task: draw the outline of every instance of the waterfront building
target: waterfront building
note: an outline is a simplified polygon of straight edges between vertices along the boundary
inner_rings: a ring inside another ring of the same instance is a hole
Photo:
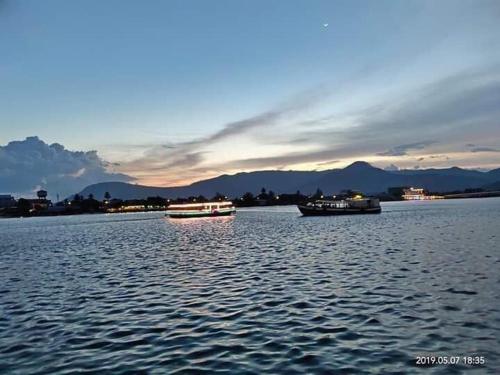
[[[43,199],[27,199],[27,200],[31,205],[31,210],[29,211],[42,211],[47,210],[50,206],[51,208],[52,204],[51,200]]]
[[[403,188],[403,193],[402,198],[405,200],[424,200],[425,198],[425,193],[423,188],[417,188],[412,187],[404,189]]]
[[[52,204],[51,200],[48,200],[47,197],[48,193],[44,190],[39,190],[36,192],[37,198],[38,199],[28,199],[28,203],[29,201],[31,205],[31,210],[29,211],[44,211],[48,210],[48,208],[52,206]]]
[[[37,193],[36,193],[39,200],[46,200],[47,196],[47,191],[43,190],[38,190]]]
[[[427,195],[424,190],[423,188],[419,188],[409,187],[411,188],[407,188],[403,189],[403,193],[402,198],[405,200],[430,200],[441,199],[445,198],[443,196],[433,195]]]
[[[7,195],[3,194],[1,195],[0,196],[0,209],[3,208],[10,208],[15,206],[16,204],[16,202],[13,196],[11,195]]]

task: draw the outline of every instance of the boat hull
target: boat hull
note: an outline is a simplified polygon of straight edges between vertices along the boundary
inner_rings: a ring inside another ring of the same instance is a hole
[[[299,211],[305,216],[332,216],[345,215],[368,214],[377,214],[381,213],[381,207],[365,208],[329,208],[311,207],[298,205]]]
[[[222,211],[206,212],[202,212],[180,213],[182,212],[176,213],[168,213],[165,215],[171,218],[195,218],[206,217],[210,217],[231,216],[232,215],[236,212],[233,210],[229,211]]]

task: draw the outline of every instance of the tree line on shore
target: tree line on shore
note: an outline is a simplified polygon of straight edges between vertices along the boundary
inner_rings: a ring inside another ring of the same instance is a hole
[[[6,208],[0,208],[0,216],[15,217],[65,215],[92,213],[108,213],[125,212],[154,211],[165,210],[170,204],[191,203],[203,203],[211,201],[222,201],[230,199],[222,193],[216,193],[211,199],[202,195],[185,197],[180,197],[176,199],[171,199],[155,196],[142,199],[123,200],[112,197],[110,193],[106,192],[101,200],[96,199],[92,193],[87,197],[77,194],[70,198],[53,204],[49,199],[29,199],[19,198],[14,205]],[[258,194],[247,192],[240,197],[231,199],[236,207],[288,205],[295,205],[309,201],[321,199],[341,199],[363,194],[357,191],[347,190],[336,196],[325,196],[319,187],[313,195],[307,195],[297,191],[291,194],[278,194],[263,187]],[[383,201],[394,201],[401,200],[401,187],[389,188],[387,192],[375,195]],[[479,192],[483,189],[468,189],[464,192]],[[457,191],[452,193],[461,193]]]
[[[19,198],[11,207],[0,209],[0,216],[18,217],[37,216],[66,215],[92,213],[103,213],[145,211],[165,210],[170,204],[191,203],[203,203],[211,201],[222,201],[230,199],[222,193],[217,193],[212,197],[208,198],[202,195],[185,197],[180,197],[176,199],[170,199],[157,196],[140,199],[125,200],[113,198],[109,192],[106,192],[101,200],[96,199],[93,194],[89,194],[87,197],[77,194],[70,198],[53,204],[50,200],[44,199],[33,199]],[[242,197],[232,199],[234,204],[239,207],[275,205],[288,205],[300,203],[312,198],[318,199],[324,196],[319,188],[315,195],[309,196],[302,194],[298,191],[294,194],[283,194],[277,195],[273,191],[262,188],[260,193],[256,195],[250,192],[245,193]]]

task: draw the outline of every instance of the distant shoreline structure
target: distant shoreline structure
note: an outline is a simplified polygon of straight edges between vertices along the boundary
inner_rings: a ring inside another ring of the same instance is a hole
[[[422,188],[418,188],[410,187],[403,190],[402,200],[429,200],[444,199],[444,195],[427,195],[424,189]]]
[[[46,198],[46,191],[41,191],[37,199],[27,199],[21,198],[16,201],[11,195],[0,195],[0,218],[60,216],[87,214],[105,214],[143,212],[167,211],[170,206],[181,205],[191,205],[202,206],[207,204],[210,200],[202,196],[173,199],[167,199],[160,197],[149,197],[143,200],[128,200],[112,199],[107,193],[104,200],[100,201],[91,196],[84,198],[76,194],[72,200],[65,200],[54,204]],[[299,192],[292,194],[275,194],[272,190],[268,192],[263,188],[260,194],[255,196],[248,192],[241,197],[232,199],[235,207],[250,207],[299,205],[309,202],[325,199],[344,199],[356,196],[361,192],[349,190],[340,195],[325,196],[319,188],[314,195],[304,195]],[[412,188],[410,199],[404,194],[397,194],[407,188],[402,187],[398,188],[391,188],[388,193],[382,193],[373,197],[384,202],[397,201],[402,202],[442,200],[447,199],[463,199],[500,197],[500,191],[481,191],[453,193],[443,195],[438,197],[425,195],[424,190],[420,188]],[[219,194],[212,198],[213,202],[224,202],[229,198]]]
[[[353,189],[361,191],[369,195],[379,195],[393,187],[417,187],[425,189],[428,195],[439,195],[486,191],[500,191],[500,168],[494,169],[487,172],[457,168],[406,170],[389,171],[375,167],[366,162],[358,161],[344,168],[319,171],[276,170],[268,170],[238,173],[229,175],[225,174],[216,177],[198,181],[189,185],[166,187],[151,186],[121,182],[102,182],[90,185],[84,188],[79,194],[85,196],[92,194],[96,196],[101,196],[108,190],[115,198],[126,199],[145,199],[149,196],[159,196],[172,199],[199,195],[212,196],[218,192],[233,198],[241,197],[248,192],[255,193],[263,187],[278,194],[291,193],[298,191],[306,195],[313,194],[318,188],[330,194],[337,194],[346,189]]]
[[[444,169],[410,170],[387,171],[373,166],[366,162],[358,161],[345,168],[322,171],[265,171],[243,172],[232,175],[223,175],[211,179],[199,181],[188,186],[176,187],[156,187],[137,185],[120,182],[105,182],[87,186],[81,192],[61,201],[53,203],[48,198],[48,192],[44,190],[39,191],[36,199],[27,199],[21,198],[16,201],[11,195],[0,195],[0,216],[43,216],[88,213],[109,213],[165,210],[168,205],[174,203],[201,203],[209,201],[221,201],[231,199],[237,207],[284,205],[296,205],[310,200],[327,199],[333,195],[347,198],[356,191],[383,201],[448,199],[465,198],[478,198],[500,196],[500,167],[486,172],[462,169],[455,167]]]

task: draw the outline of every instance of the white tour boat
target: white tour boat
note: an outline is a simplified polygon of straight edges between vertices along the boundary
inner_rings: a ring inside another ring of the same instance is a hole
[[[167,207],[166,215],[172,218],[183,218],[206,217],[226,216],[233,215],[236,211],[236,210],[232,202],[228,201],[223,201],[221,202],[190,203],[182,204],[172,204]]]

